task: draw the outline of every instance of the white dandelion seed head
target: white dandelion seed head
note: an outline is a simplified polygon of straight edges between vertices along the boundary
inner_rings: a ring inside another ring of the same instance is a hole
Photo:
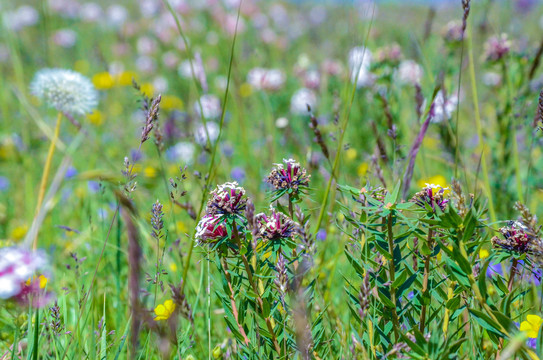
[[[71,70],[61,69],[41,69],[35,75],[30,86],[31,93],[59,111],[73,115],[83,115],[92,111],[98,105],[98,94],[90,80],[77,72]]]

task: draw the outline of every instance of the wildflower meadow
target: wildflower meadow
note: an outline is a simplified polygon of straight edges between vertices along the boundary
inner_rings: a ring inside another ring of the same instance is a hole
[[[543,235],[539,220],[543,211],[543,4],[540,0],[346,1],[242,0],[2,0],[0,12],[0,359],[180,359],[543,359]]]

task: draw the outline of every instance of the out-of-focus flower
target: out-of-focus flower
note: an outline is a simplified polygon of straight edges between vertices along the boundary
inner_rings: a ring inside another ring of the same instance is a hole
[[[56,31],[53,35],[53,39],[54,43],[64,48],[70,48],[74,46],[76,42],[77,38],[77,36],[76,32],[70,29],[63,29]]]
[[[304,78],[304,86],[307,88],[317,90],[320,86],[320,75],[318,71],[314,70],[310,70],[305,73]]]
[[[313,110],[317,105],[317,98],[314,92],[306,88],[301,88],[293,94],[290,105],[290,109],[293,114],[300,115],[309,115],[308,109],[309,105]]]
[[[170,300],[166,300],[163,304],[159,304],[154,310],[154,312],[156,316],[154,319],[155,321],[166,320],[172,315],[175,310],[176,306],[172,299],[168,299]]]
[[[8,247],[4,248],[0,248],[0,299],[5,299],[20,295],[27,280],[33,276],[39,270],[43,270],[47,263],[45,256],[40,252],[34,252],[21,247]]]
[[[203,111],[204,118],[209,119],[214,119],[219,118],[222,112],[220,100],[217,96],[210,94],[205,94],[200,97],[200,102],[195,102],[193,107],[196,114],[200,117],[202,113],[201,110]],[[199,109],[201,104],[202,109]]]
[[[198,224],[196,228],[195,238],[198,245],[203,245],[207,244],[210,245],[214,244],[228,235],[225,224],[222,222],[220,220],[222,216],[217,214],[218,215],[206,215],[202,217]]]
[[[166,156],[170,161],[181,162],[185,164],[192,164],[193,160],[195,149],[193,144],[189,142],[180,142],[166,150]]]
[[[206,210],[206,215],[239,215],[244,211],[247,203],[247,198],[245,195],[245,190],[243,187],[239,187],[237,182],[228,182],[217,186],[210,194],[210,197],[207,203]]]
[[[82,75],[74,71],[62,69],[42,69],[36,73],[30,87],[32,94],[44,101],[50,106],[55,108],[60,111],[74,115],[83,115],[92,111],[98,105],[98,98],[96,90],[90,80]]]
[[[387,45],[378,49],[375,56],[377,62],[386,62],[396,64],[401,60],[403,56],[402,54],[401,47],[396,43],[392,43],[394,44]]]
[[[106,12],[107,21],[110,26],[115,27],[119,27],[123,25],[127,19],[128,17],[128,12],[126,8],[121,5],[115,4],[110,6],[109,6]]]
[[[287,127],[289,123],[289,121],[286,117],[282,117],[277,119],[276,118],[275,125],[276,127],[281,129]]]
[[[460,21],[452,21],[448,23],[447,23],[443,29],[442,30],[442,35],[446,43],[455,44],[460,42],[463,38],[462,22]]]
[[[250,70],[247,76],[247,81],[254,89],[261,90],[265,90],[274,91],[279,90],[283,86],[286,79],[285,74],[281,70],[277,69],[272,69],[258,68],[258,67]]]
[[[245,170],[241,167],[236,167],[232,169],[231,174],[231,178],[235,181],[240,183],[244,181],[246,176]]]
[[[428,178],[417,180],[417,184],[420,188],[424,188],[427,184],[434,184],[440,186],[444,188],[447,188],[447,182],[446,178],[442,175],[435,175]]]
[[[359,46],[353,48],[349,51],[348,62],[351,80],[354,83],[356,83],[357,88],[366,87],[372,85],[374,81],[375,77],[370,71],[372,60],[372,54],[370,50],[363,46]]]
[[[502,77],[499,73],[493,72],[485,72],[482,77],[482,80],[484,84],[490,87],[496,87],[500,86],[502,81]]]
[[[487,61],[493,61],[491,62],[499,61],[509,53],[512,45],[511,41],[508,38],[507,34],[502,34],[498,36],[493,36],[489,38],[486,42],[484,46],[485,49],[484,56]]]
[[[88,3],[85,3],[81,5],[79,13],[80,18],[85,22],[95,22],[99,21],[102,17],[103,15],[103,11],[100,5],[96,3],[92,2]]]
[[[322,64],[322,70],[326,73],[332,76],[339,76],[343,74],[344,68],[340,61],[335,60],[331,59],[326,59]]]
[[[196,130],[194,135],[196,143],[204,147],[207,143],[208,135],[209,137],[209,141],[212,145],[218,138],[219,134],[219,125],[212,121],[207,121],[206,126],[200,125]],[[205,133],[207,128],[207,134]]]
[[[531,338],[537,338],[538,336],[539,330],[541,326],[543,323],[543,319],[537,315],[529,314],[528,316],[527,314],[527,319],[521,323],[520,327],[520,331],[526,332],[528,337]]]
[[[403,84],[408,84],[413,85],[420,84],[422,79],[423,71],[422,67],[413,60],[403,60],[400,64],[396,73],[396,77],[399,82]]]
[[[451,118],[453,111],[455,111],[458,103],[458,98],[456,95],[452,95],[446,98],[441,90],[436,94],[434,101],[434,114],[431,119],[431,123],[440,123]]]
[[[4,176],[0,176],[0,191],[4,191],[8,190],[10,186],[10,182],[8,178]]]
[[[286,192],[295,198],[298,197],[299,193],[307,189],[309,183],[310,175],[307,175],[306,169],[301,167],[299,163],[292,159],[283,159],[283,164],[276,164],[266,179],[266,181],[273,186],[276,191],[280,191],[282,193]]]
[[[449,200],[444,198],[444,192],[449,188],[443,188],[442,186],[433,184],[427,184],[424,188],[413,196],[412,201],[416,203],[419,206],[425,209],[429,206],[434,213],[436,210],[436,206],[440,208],[441,211],[444,211]]]
[[[293,237],[300,226],[284,214],[275,210],[273,207],[270,207],[270,214],[260,213],[255,216],[255,223],[259,236],[264,240],[275,240],[289,238]]]
[[[38,22],[39,18],[39,14],[37,10],[33,7],[28,5],[24,5],[11,12],[6,12],[3,17],[3,19],[7,27],[15,31],[18,31],[26,27],[33,26]]]

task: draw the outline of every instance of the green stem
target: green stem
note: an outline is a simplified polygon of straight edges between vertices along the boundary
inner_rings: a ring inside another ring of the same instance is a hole
[[[392,226],[392,213],[389,213],[387,221],[388,235],[388,240],[389,252],[393,258],[389,262],[389,275],[391,284],[390,289],[391,300],[393,304],[392,311],[392,317],[394,325],[394,332],[396,341],[400,340],[399,339],[399,332],[400,326],[399,319],[396,308],[396,288],[392,285],[395,281],[395,274],[394,251],[394,240]]]
[[[471,84],[476,126],[477,134],[482,147],[481,156],[481,161],[483,174],[484,188],[488,200],[490,217],[493,223],[497,221],[494,206],[490,184],[488,169],[485,152],[485,144],[482,129],[482,124],[479,107],[478,96],[475,72],[473,51],[472,36],[468,36],[469,69]]]
[[[433,229],[429,229],[427,242],[430,254],[426,255],[425,259],[424,268],[423,282],[422,295],[422,300],[423,304],[422,305],[421,314],[419,324],[420,331],[424,334],[425,325],[426,317],[426,312],[427,308],[425,303],[425,299],[427,298],[428,289],[428,285],[430,265],[430,259],[433,243]]]

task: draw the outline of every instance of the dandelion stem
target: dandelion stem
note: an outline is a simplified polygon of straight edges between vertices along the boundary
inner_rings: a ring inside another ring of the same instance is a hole
[[[36,217],[39,214],[45,194],[46,187],[51,165],[54,152],[56,147],[56,143],[59,136],[61,120],[62,120],[62,112],[58,111],[57,119],[53,137],[49,148],[41,180],[40,185],[37,204],[35,214]],[[33,247],[34,251],[37,247],[38,231],[37,229],[36,234],[33,243]]]

